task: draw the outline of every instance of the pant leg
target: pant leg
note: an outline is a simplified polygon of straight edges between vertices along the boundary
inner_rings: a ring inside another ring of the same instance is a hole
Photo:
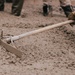
[[[12,14],[13,13],[17,16],[19,16],[21,13],[22,8],[24,1],[25,0],[13,0],[12,10]]]
[[[0,11],[3,11],[4,9],[4,0],[0,0]]]
[[[20,0],[13,0],[12,2],[13,2],[12,7],[12,11],[13,15],[17,10],[17,6],[19,5],[17,5],[19,1]]]

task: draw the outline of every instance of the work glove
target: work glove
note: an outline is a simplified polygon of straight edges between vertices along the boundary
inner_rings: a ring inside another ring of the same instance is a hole
[[[75,10],[74,12],[70,13],[68,17],[69,20],[74,20],[75,21]],[[75,24],[75,22],[71,23],[69,24],[72,26],[74,26]]]

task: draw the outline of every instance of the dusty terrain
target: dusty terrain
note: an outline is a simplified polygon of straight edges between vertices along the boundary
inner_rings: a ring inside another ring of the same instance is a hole
[[[0,47],[0,75],[75,75],[75,32],[70,25],[67,25],[60,27],[50,30],[37,34],[32,36],[26,37],[15,42],[15,44],[19,50],[23,52],[24,54],[22,58],[19,58],[15,56],[15,55],[11,53],[6,51],[6,49],[1,46]],[[24,5],[21,16],[20,17],[16,17],[12,15],[10,15],[11,9],[11,4],[5,4],[5,10],[4,12],[0,12],[0,29],[3,29],[4,35],[16,35],[27,32],[33,30],[37,29],[50,25],[57,23],[62,22],[66,20],[64,13],[61,14],[59,10],[58,12],[58,8],[55,8],[59,5],[55,2],[52,3],[54,7],[55,11],[54,9],[53,14],[55,16],[51,17],[50,15],[46,17],[45,18],[42,14],[42,3],[38,3],[40,4],[38,6],[35,2],[35,8],[32,2],[29,6],[27,2]]]

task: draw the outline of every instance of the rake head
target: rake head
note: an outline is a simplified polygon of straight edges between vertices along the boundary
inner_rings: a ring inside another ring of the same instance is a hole
[[[9,44],[4,40],[3,39],[3,31],[1,31],[0,38],[0,45],[4,47],[6,50],[14,54],[19,57],[22,57],[22,52],[17,49],[15,48],[17,47],[14,47]]]

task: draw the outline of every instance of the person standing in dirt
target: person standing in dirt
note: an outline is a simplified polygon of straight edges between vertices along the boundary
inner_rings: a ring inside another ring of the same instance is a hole
[[[72,9],[71,1],[69,0],[59,0],[60,4],[60,6],[63,10],[67,18],[68,16],[72,11],[73,13],[73,7]]]
[[[25,0],[12,0],[12,14],[16,16],[20,16],[22,8],[24,1]],[[4,11],[4,4],[5,0],[0,0],[0,11]]]

